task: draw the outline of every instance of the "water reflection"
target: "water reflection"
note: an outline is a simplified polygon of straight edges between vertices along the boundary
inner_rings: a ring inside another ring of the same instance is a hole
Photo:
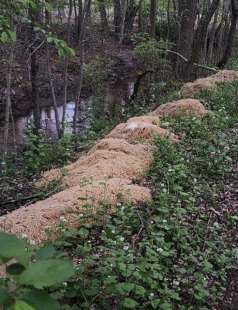
[[[78,130],[80,134],[83,134],[90,128],[92,115],[92,111],[101,114],[101,117],[106,116],[113,118],[117,117],[119,118],[123,113],[126,103],[132,94],[134,89],[134,82],[124,82],[112,88],[108,88],[105,95],[100,97],[92,96],[81,102],[81,107],[78,125]],[[29,123],[33,121],[33,113],[31,110],[28,115],[23,117],[19,117],[14,120],[14,127],[11,123],[9,135],[9,148],[12,148],[15,143],[17,147],[22,146],[26,143],[26,130]],[[56,138],[57,134],[54,109],[50,106],[46,108],[42,108],[41,112],[42,128],[47,136],[52,138]],[[66,122],[65,133],[71,133],[74,115],[75,103],[72,101],[67,103],[66,107],[65,124]],[[2,147],[3,141],[3,135],[4,129],[3,125],[0,125],[0,144]],[[62,105],[58,107],[59,119],[62,120],[63,111],[63,107]]]

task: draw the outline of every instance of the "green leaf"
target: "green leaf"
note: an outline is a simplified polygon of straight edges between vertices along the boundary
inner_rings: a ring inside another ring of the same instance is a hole
[[[1,259],[6,262],[14,258],[16,259],[25,266],[27,265],[31,253],[27,251],[28,243],[24,240],[18,240],[16,236],[1,232],[0,233],[0,259]]]
[[[17,263],[13,263],[15,264],[12,264],[8,266],[7,266],[6,270],[8,274],[14,275],[18,275],[22,273],[25,269],[25,267],[21,264]]]
[[[8,34],[10,38],[10,39],[12,42],[16,42],[16,32],[14,31],[9,31]]]
[[[47,292],[40,290],[33,290],[29,292],[23,297],[23,298],[28,304],[34,307],[34,309],[39,310],[45,309],[56,310],[60,309],[60,307],[59,303],[50,296]]]
[[[169,303],[166,302],[161,305],[161,309],[166,310],[171,310],[172,309],[172,305]]]
[[[144,297],[143,296],[145,295],[146,291],[144,287],[137,285],[135,285],[135,287],[134,291],[136,295]]]
[[[83,227],[81,229],[80,227],[79,233],[80,237],[85,238],[87,237],[89,233],[87,229]]]
[[[122,304],[122,306],[124,306],[126,308],[131,309],[135,309],[137,307],[138,303],[134,300],[130,298],[125,298]]]
[[[6,306],[10,305],[13,300],[12,299],[11,295],[5,290],[0,288],[0,305],[4,305]]]
[[[30,306],[30,305],[25,302],[21,300],[16,300],[16,301],[13,308],[15,310],[34,310],[36,309]]]
[[[48,246],[41,247],[36,253],[36,258],[39,259],[48,259],[54,257],[56,253],[56,250],[54,246],[52,245],[46,245]]]
[[[19,278],[19,283],[27,285],[31,285],[35,287],[40,289],[45,287],[49,287],[67,280],[69,278],[74,275],[74,270],[72,262],[64,260],[56,259],[51,259],[47,260],[42,260],[28,266],[28,268],[23,272]]]
[[[3,43],[7,43],[9,38],[6,32],[2,32],[1,35],[1,42]]]
[[[120,294],[129,293],[135,288],[135,284],[133,283],[128,283],[124,282],[126,283],[119,283],[116,285],[116,289]]]

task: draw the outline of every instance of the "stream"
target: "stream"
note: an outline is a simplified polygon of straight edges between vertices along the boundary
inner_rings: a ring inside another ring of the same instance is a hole
[[[129,80],[130,81],[119,81],[121,82],[110,86],[105,90],[105,94],[101,95],[100,98],[94,95],[82,100],[81,102],[80,119],[78,123],[78,134],[85,135],[88,129],[90,129],[92,120],[92,114],[95,113],[105,114],[109,118],[120,117],[123,113],[124,108],[134,90],[134,82]],[[23,117],[16,117],[13,122],[10,123],[8,143],[9,150],[16,149],[21,149],[26,143],[26,131],[29,123],[33,121],[33,111],[31,110]],[[41,109],[42,131],[50,138],[55,139],[57,135],[55,119],[55,114],[51,100],[50,98],[48,106]],[[75,105],[74,101],[69,101],[66,106],[66,114],[65,121],[66,125],[65,129],[65,133],[68,134],[72,133],[72,129]],[[3,141],[4,125],[0,122],[0,150],[2,149]],[[58,105],[58,109],[59,119],[62,120],[63,105]]]

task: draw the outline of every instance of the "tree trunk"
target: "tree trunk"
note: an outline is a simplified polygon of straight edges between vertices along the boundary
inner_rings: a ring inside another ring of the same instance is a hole
[[[194,35],[197,12],[198,0],[178,0],[178,24],[179,28],[178,35],[177,46],[176,51],[187,59],[190,59],[192,51],[192,47]],[[186,74],[186,63],[178,56],[176,66],[176,73],[179,78],[185,78]]]
[[[126,13],[125,22],[125,33],[129,34],[130,33],[133,31],[133,27],[135,18],[137,13],[139,9],[139,3],[138,6],[134,0],[130,0],[128,6]]]
[[[57,105],[57,101],[55,93],[54,83],[52,71],[51,67],[50,56],[49,48],[47,45],[47,67],[49,83],[51,91],[53,103],[53,105],[55,117],[56,126],[58,138],[62,137],[61,136],[61,133],[59,117],[58,112]]]
[[[11,107],[11,92],[12,72],[14,55],[13,45],[11,45],[10,49],[10,53],[8,66],[8,70],[6,80],[7,80],[6,99],[5,119],[4,128],[4,136],[3,155],[3,160],[6,158],[8,150],[8,141],[9,131],[9,127]]]
[[[193,67],[193,64],[199,62],[204,52],[207,30],[211,20],[215,12],[218,8],[220,3],[220,0],[213,0],[209,7],[207,11],[203,13],[200,19],[197,30],[196,30],[193,43],[192,54],[187,66],[186,73],[188,80],[191,76],[192,71]]]
[[[81,27],[80,37],[79,44],[79,51],[80,65],[80,69],[78,83],[77,91],[76,95],[75,106],[74,116],[73,125],[73,133],[76,134],[77,132],[77,123],[79,115],[81,100],[81,95],[83,79],[84,63],[85,53],[84,49],[85,43],[85,30],[87,18],[87,14],[89,9],[89,0],[86,0],[84,4],[82,16]]]
[[[138,32],[143,32],[144,30],[144,14],[142,4],[142,0],[140,0],[139,3],[139,5],[138,10],[139,10],[138,15]]]
[[[125,21],[127,6],[127,0],[122,0],[121,3],[122,15],[121,13],[122,18],[121,19],[120,34],[120,38],[119,40],[120,44],[122,44],[124,39],[125,31]]]
[[[77,42],[79,42],[80,38],[81,29],[82,17],[82,0],[78,0],[77,5],[76,4],[75,0],[74,1],[74,7],[76,22],[76,32]],[[78,6],[78,10],[77,8]]]
[[[68,70],[69,56],[67,55],[64,60],[64,97],[63,108],[62,119],[62,123],[61,138],[64,134],[65,128],[65,121],[66,109],[68,93]],[[69,46],[70,42],[70,35],[71,21],[73,10],[73,4],[72,0],[70,0],[69,3],[69,11],[67,25],[67,43]]]
[[[37,56],[36,52],[34,48],[34,44],[31,44],[30,49],[30,73],[31,93],[33,109],[33,117],[34,127],[33,129],[36,134],[38,134],[38,132],[41,127],[41,117],[40,108],[38,100],[38,91],[37,78],[39,67],[37,60]],[[39,12],[31,7],[30,6],[29,13],[31,23],[29,31],[29,38],[30,42],[36,42],[37,38],[36,39],[36,34],[34,28],[37,23],[40,19]]]
[[[213,54],[215,42],[215,37],[217,26],[217,24],[219,12],[218,9],[215,14],[214,19],[211,30],[209,34],[209,41],[207,55],[207,59],[209,63],[212,63],[213,58]]]
[[[150,31],[148,32],[150,32],[150,36],[153,38],[155,38],[156,24],[157,4],[156,5],[157,0],[151,0],[150,3],[150,28],[149,26]]]
[[[122,19],[121,8],[121,4],[120,0],[113,0],[114,12],[114,31],[116,35],[120,34]]]
[[[222,58],[218,64],[219,69],[220,68],[224,68],[224,67],[227,63],[232,53],[232,49],[236,31],[238,16],[238,1],[236,0],[231,0],[231,24],[228,36],[228,38],[225,50]]]
[[[99,0],[99,9],[101,21],[101,24],[102,32],[107,33],[109,33],[110,28],[109,27],[107,16],[106,10],[104,2],[104,0]]]

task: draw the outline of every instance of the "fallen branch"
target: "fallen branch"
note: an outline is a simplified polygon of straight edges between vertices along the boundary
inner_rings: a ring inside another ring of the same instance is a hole
[[[161,51],[168,53],[174,54],[175,55],[181,58],[184,62],[188,63],[189,61],[188,59],[181,54],[175,51],[170,50],[166,49],[167,50],[161,49]],[[215,68],[200,64],[196,63],[192,64],[197,67],[205,69],[212,72],[217,73],[219,70]]]

